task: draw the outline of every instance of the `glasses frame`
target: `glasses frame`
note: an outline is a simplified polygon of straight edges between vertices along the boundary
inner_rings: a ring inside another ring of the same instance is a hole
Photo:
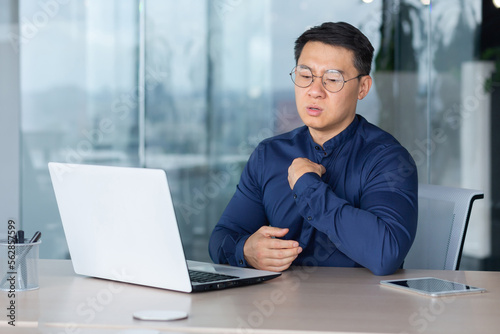
[[[325,71],[322,76],[317,76],[313,74],[312,69],[304,65],[296,65],[289,74],[292,81],[296,86],[302,88],[306,88],[310,86],[314,82],[314,78],[321,78],[321,82],[324,89],[332,93],[336,93],[341,91],[344,87],[345,83],[355,79],[358,79],[364,76],[367,76],[367,74],[359,74],[358,76],[345,80],[343,75],[340,71],[332,69],[328,70]],[[342,84],[341,88],[335,91],[332,91],[326,88],[324,77],[326,73],[333,73],[337,73],[341,76],[342,80]],[[309,84],[305,86],[301,86],[296,83],[293,78],[293,75],[297,68],[298,67],[300,67],[308,69],[311,73],[311,80]]]

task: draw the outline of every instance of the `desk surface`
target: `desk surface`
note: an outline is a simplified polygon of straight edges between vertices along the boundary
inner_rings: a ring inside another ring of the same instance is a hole
[[[497,333],[500,326],[500,272],[400,270],[394,275],[381,277],[375,276],[365,269],[357,268],[335,268],[301,267],[286,271],[281,277],[258,285],[208,292],[189,294],[74,275],[70,260],[40,260],[40,289],[26,292],[18,292],[16,300],[16,330],[12,333],[115,333],[119,330],[130,329],[155,329],[163,332],[194,333],[420,333]],[[463,296],[432,298],[402,291],[380,285],[379,280],[428,276],[436,277],[487,288],[487,293]],[[183,310],[189,313],[188,319],[169,322],[146,322],[133,319],[133,312],[149,309]],[[10,327],[4,311],[0,317],[0,331]],[[6,292],[0,292],[1,309],[10,302]]]

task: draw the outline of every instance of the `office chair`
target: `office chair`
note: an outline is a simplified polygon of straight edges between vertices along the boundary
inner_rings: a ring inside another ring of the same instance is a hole
[[[425,269],[458,270],[473,202],[477,199],[485,198],[481,191],[424,184],[419,184],[418,223],[416,237],[403,265],[403,269]]]

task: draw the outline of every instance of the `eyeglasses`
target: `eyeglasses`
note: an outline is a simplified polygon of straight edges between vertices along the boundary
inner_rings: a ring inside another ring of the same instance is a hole
[[[292,69],[290,75],[292,80],[296,86],[303,88],[309,87],[313,82],[315,77],[318,78],[322,78],[322,83],[324,88],[328,91],[332,93],[336,93],[343,89],[345,83],[352,80],[357,79],[366,75],[362,74],[350,79],[346,80],[345,81],[343,75],[339,71],[335,70],[326,70],[322,76],[316,76],[312,74],[312,70],[308,67],[303,65],[298,65]]]

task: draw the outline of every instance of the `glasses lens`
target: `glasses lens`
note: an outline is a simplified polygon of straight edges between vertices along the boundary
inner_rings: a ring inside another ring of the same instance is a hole
[[[298,66],[296,67],[295,67],[291,74],[292,80],[296,85],[303,88],[309,86],[311,83],[313,78],[311,70],[306,67]]]
[[[337,71],[333,70],[329,70],[324,73],[323,78],[323,84],[326,89],[331,92],[336,92],[340,91],[343,87],[344,81],[344,79],[341,73]]]

